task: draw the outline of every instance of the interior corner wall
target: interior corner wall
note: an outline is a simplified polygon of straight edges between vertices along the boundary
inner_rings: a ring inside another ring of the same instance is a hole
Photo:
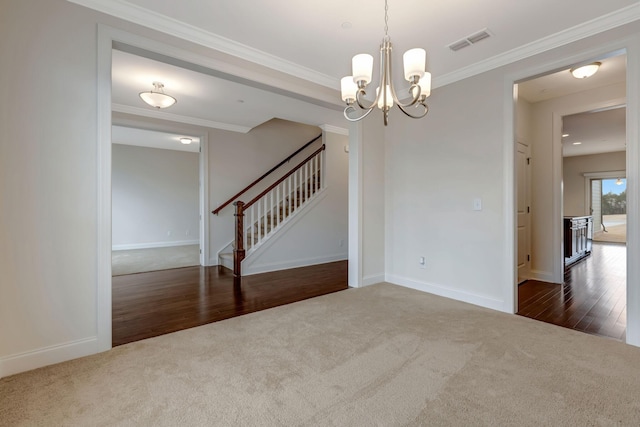
[[[362,148],[362,209],[363,215],[361,216],[362,224],[361,249],[362,253],[362,285],[368,285],[385,281],[385,242],[386,232],[385,213],[386,175],[386,143],[385,138],[386,132],[380,112],[376,110],[364,120],[363,125]]]
[[[326,147],[324,153],[325,189],[311,202],[308,209],[301,210],[283,230],[269,238],[260,249],[243,260],[243,274],[247,275],[343,260],[348,258],[348,155],[343,148],[348,145],[348,137],[326,131],[322,137]]]
[[[112,245],[114,250],[159,247],[199,243],[199,153],[192,152],[113,144],[112,151]]]
[[[584,173],[597,172],[622,171],[626,170],[626,154],[623,150],[618,152],[566,157],[563,158],[563,198],[564,212],[565,216],[575,216],[590,215],[589,207],[585,205],[585,196],[586,194]]]

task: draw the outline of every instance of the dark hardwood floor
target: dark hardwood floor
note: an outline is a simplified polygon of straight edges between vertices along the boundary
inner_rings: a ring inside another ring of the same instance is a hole
[[[347,289],[347,260],[331,263],[243,277],[240,282],[235,282],[231,271],[221,267],[188,267],[168,270],[112,277],[112,314],[113,346],[119,345],[213,322],[346,289]]]
[[[527,317],[588,333],[624,341],[626,330],[626,245],[617,243],[604,243],[594,242],[592,254],[588,257],[565,270],[565,284],[553,284],[531,280],[525,282],[518,287],[518,314]]]

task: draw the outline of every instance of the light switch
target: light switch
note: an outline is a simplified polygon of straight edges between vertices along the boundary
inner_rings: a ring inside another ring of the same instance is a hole
[[[482,209],[482,199],[480,198],[474,198],[473,201],[473,210],[476,211],[481,211]]]

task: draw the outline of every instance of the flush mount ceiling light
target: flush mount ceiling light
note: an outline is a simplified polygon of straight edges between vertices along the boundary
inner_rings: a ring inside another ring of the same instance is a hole
[[[188,145],[192,143],[192,138],[185,137],[183,137],[179,139],[182,144]]]
[[[385,0],[385,34],[380,49],[380,83],[376,91],[376,98],[370,103],[364,100],[367,85],[371,82],[373,71],[373,57],[368,54],[358,54],[352,58],[352,76],[348,76],[341,79],[341,90],[342,100],[346,102],[347,106],[344,111],[344,115],[347,120],[354,122],[362,119],[368,115],[376,106],[383,111],[384,125],[388,125],[388,112],[395,102],[403,113],[412,118],[422,118],[428,113],[429,109],[425,102],[431,91],[431,73],[425,72],[426,50],[419,48],[411,49],[403,54],[405,79],[411,83],[407,92],[410,99],[405,103],[400,102],[395,90],[392,79],[391,56],[392,47],[388,33],[388,7],[387,0]],[[363,113],[359,116],[355,117],[350,116],[359,111]],[[417,108],[416,112],[409,111],[409,107]],[[386,89],[380,91],[381,87]],[[358,111],[355,106],[359,107]]]
[[[164,85],[160,82],[155,81],[151,84],[155,87],[151,91],[141,92],[139,95],[143,101],[149,105],[158,109],[170,107],[178,101],[173,97],[164,93]]]
[[[590,77],[596,73],[601,65],[601,62],[595,62],[590,64],[574,68],[573,67],[570,71],[573,76],[578,79],[581,79]]]

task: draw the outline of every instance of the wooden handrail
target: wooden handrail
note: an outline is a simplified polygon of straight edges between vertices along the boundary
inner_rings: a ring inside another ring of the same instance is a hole
[[[322,137],[322,133],[310,141],[305,144],[300,148],[290,155],[253,182],[222,204],[216,209],[211,212],[216,215],[221,211],[221,210],[258,183],[284,164],[288,162],[299,153],[311,144]]]
[[[295,172],[303,166],[310,160],[318,154],[325,150],[325,143],[322,146],[304,160],[282,177],[258,195],[253,199],[247,203],[243,205],[243,208],[246,209],[255,203],[261,198],[285,180]]]

